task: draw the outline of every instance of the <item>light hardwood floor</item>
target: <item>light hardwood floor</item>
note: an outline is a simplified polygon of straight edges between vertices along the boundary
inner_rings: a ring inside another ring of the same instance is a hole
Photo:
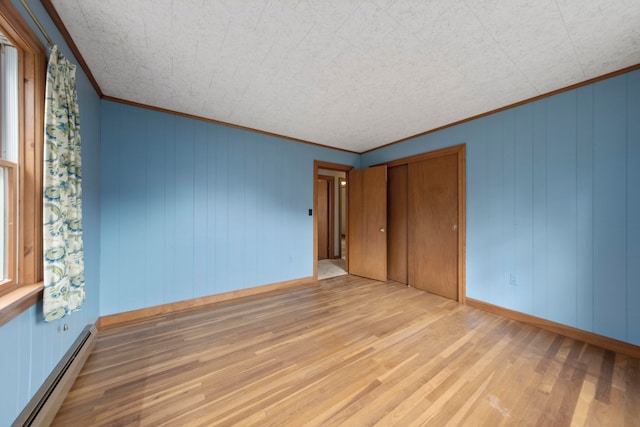
[[[54,421],[55,426],[130,425],[161,426],[259,425],[264,426],[340,425],[353,426],[380,425],[562,426],[577,425],[609,426],[640,425],[640,361],[470,307],[393,282],[382,283],[349,275],[324,281],[222,303],[101,331],[93,352]]]

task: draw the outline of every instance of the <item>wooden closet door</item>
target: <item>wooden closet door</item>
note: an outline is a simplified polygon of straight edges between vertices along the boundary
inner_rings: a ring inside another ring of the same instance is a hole
[[[429,292],[453,299],[458,299],[458,233],[457,154],[451,154],[408,164],[408,273],[409,285]]]
[[[387,239],[386,235],[387,213],[387,171],[386,166],[378,166],[365,169],[349,171],[348,180],[348,200],[349,208],[348,212],[349,256],[349,273],[360,276],[382,281],[387,281]]]
[[[388,200],[387,207],[388,225],[387,246],[388,279],[403,283],[408,283],[408,260],[407,256],[408,247],[407,240],[408,236],[407,203],[408,184],[407,179],[408,167],[407,164],[388,168]]]

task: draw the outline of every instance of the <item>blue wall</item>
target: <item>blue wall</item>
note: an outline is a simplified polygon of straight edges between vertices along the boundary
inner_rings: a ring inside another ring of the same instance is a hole
[[[100,101],[89,81],[80,68],[77,69],[77,83],[81,115],[81,124],[83,172],[83,216],[87,299],[81,310],[62,320],[46,324],[42,320],[42,304],[35,305],[8,323],[0,327],[0,342],[2,346],[0,353],[0,425],[9,425],[23,409],[87,324],[94,324],[99,315],[99,261],[100,239],[99,157],[100,151]],[[72,61],[77,64],[76,60],[51,21],[39,1],[31,0],[29,4],[45,27],[50,36],[58,41],[60,50]],[[24,11],[18,1],[13,1],[19,11]],[[62,326],[66,323],[70,328],[64,332]],[[22,13],[26,21],[31,23],[26,13]],[[38,35],[38,30],[32,25]]]
[[[100,101],[81,69],[77,69],[82,123],[85,251],[87,300],[81,312],[49,325],[41,321],[41,304],[33,307],[0,328],[0,343],[6,344],[0,354],[0,426],[13,421],[83,329],[100,316],[312,275],[313,227],[306,210],[313,206],[313,160],[365,166],[462,143],[467,143],[467,293],[469,297],[640,345],[640,224],[640,97],[640,70],[452,127],[360,156],[107,101]],[[64,54],[77,63],[39,1],[28,1]],[[509,285],[510,275],[515,275],[518,286]]]
[[[467,143],[467,295],[472,298],[613,338],[640,345],[640,187],[640,70],[629,73],[416,138],[362,155],[362,167],[462,143]],[[517,286],[510,285],[510,275],[516,275]]]
[[[307,211],[313,207],[313,160],[320,160],[358,166],[359,155],[334,150],[104,100],[102,108],[102,146],[102,228],[101,279],[100,314],[105,315],[278,282],[313,276],[313,222]]]

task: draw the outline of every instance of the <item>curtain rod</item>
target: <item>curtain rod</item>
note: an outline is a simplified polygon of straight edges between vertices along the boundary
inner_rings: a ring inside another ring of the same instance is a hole
[[[49,47],[53,47],[55,45],[54,43],[40,22],[33,12],[32,10],[25,0],[20,0],[20,2],[23,6],[38,28],[47,41],[49,45]]]

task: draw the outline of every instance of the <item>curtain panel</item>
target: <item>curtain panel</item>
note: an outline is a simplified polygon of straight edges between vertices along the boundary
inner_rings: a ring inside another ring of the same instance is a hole
[[[43,185],[44,198],[43,203],[43,220],[44,286],[43,308],[45,321],[52,321],[63,317],[80,308],[85,299],[84,278],[84,259],[82,229],[82,182],[80,121],[75,76],[76,66],[71,64],[54,45],[51,50],[47,72],[45,118],[45,131]]]

